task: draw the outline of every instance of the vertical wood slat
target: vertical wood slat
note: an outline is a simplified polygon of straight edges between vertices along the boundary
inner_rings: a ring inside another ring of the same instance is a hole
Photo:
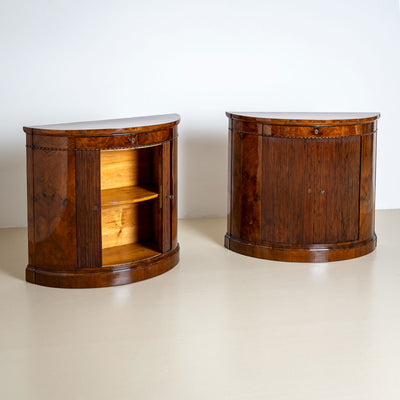
[[[162,168],[161,172],[162,180],[162,216],[161,221],[162,231],[161,252],[168,252],[171,248],[171,201],[170,197],[171,193],[171,142],[167,142],[162,145],[161,154],[162,152]]]
[[[272,193],[273,185],[273,149],[271,141],[269,138],[262,138],[262,181],[261,196],[262,200],[261,211],[261,240],[267,242],[272,242],[274,234],[274,224],[273,201],[273,191]]]
[[[162,156],[161,151],[163,147],[159,145],[153,148],[153,182],[156,186],[159,191],[159,197],[153,200],[153,234],[154,242],[157,243],[158,251],[162,252],[162,172],[162,162],[161,164]]]
[[[262,148],[262,136],[258,135],[243,135],[242,142],[242,179],[241,184],[242,190],[241,209],[240,232],[240,237],[245,240],[252,242],[260,242],[261,238],[261,202]]]
[[[232,167],[233,169],[232,162],[232,148],[233,134],[231,128],[232,123],[232,119],[229,119],[229,125],[228,152],[228,187],[227,210],[227,233],[231,235],[231,229],[232,209]]]
[[[314,152],[316,182],[315,187],[314,228],[313,243],[332,243],[357,240],[359,232],[358,219],[359,176],[360,172],[359,160],[360,156],[360,136],[354,136],[341,139],[323,140],[315,140],[317,147]]]
[[[266,242],[299,244],[328,243],[357,240],[358,236],[358,204],[360,137],[327,140],[325,139],[308,141],[302,140],[263,138],[263,169],[262,240]],[[300,170],[292,167],[297,165],[304,165]],[[273,168],[279,165],[279,169]]]
[[[375,232],[374,233],[375,221],[375,202],[376,180],[376,133],[370,135],[361,137],[361,159],[360,182],[360,195],[359,236],[359,240],[365,240],[371,238]]]
[[[33,150],[31,147],[33,143],[32,134],[26,134],[26,162],[27,184],[27,207],[28,229],[28,263],[33,266],[35,266],[35,247],[34,249],[35,242],[34,207],[34,173]]]
[[[171,142],[171,188],[173,197],[171,200],[171,248],[174,249],[177,245],[178,241],[177,236],[177,221],[178,215],[177,217],[178,197],[177,199],[178,191],[178,179],[177,170],[178,148],[178,143],[176,139]],[[177,130],[177,128],[175,127],[172,129]]]
[[[241,213],[242,207],[241,208],[242,194],[242,134],[232,131],[232,152],[233,156],[232,165],[232,198],[236,200],[232,202],[231,215],[231,233],[230,231],[232,237],[240,238]]]
[[[76,151],[76,198],[77,220],[77,264],[78,268],[96,268],[102,266],[102,251],[101,228],[101,203],[100,180],[100,151]]]
[[[262,241],[273,243],[289,243],[298,244],[311,243],[313,234],[313,223],[312,225],[314,184],[313,177],[313,159],[309,156],[313,143],[307,143],[303,140],[277,139],[270,137],[262,137],[263,154],[262,169],[262,214],[261,218],[262,222],[261,235]],[[303,168],[295,168],[296,165],[303,165]]]

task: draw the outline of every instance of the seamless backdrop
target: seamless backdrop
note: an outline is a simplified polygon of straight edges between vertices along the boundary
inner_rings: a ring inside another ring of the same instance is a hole
[[[378,125],[377,208],[400,208],[400,170],[398,118],[400,114],[400,9],[398,0],[292,0],[236,1],[204,0],[200,1],[156,0],[139,1],[117,0],[1,0],[0,5],[0,227],[26,226],[25,143],[22,125],[125,117],[176,112],[182,116],[179,132],[179,217],[222,216],[226,214],[227,168],[227,111],[380,111],[382,115]]]

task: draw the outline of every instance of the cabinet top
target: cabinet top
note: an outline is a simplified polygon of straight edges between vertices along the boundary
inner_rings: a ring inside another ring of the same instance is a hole
[[[133,132],[138,133],[142,131],[156,130],[171,127],[180,123],[180,116],[177,114],[165,114],[163,115],[145,116],[128,118],[78,122],[33,126],[24,126],[23,128],[26,133],[67,136],[80,136],[84,135],[93,136],[127,133]]]
[[[255,121],[267,124],[274,124],[281,125],[289,123],[295,125],[317,125],[348,124],[369,122],[377,119],[380,117],[380,113],[376,112],[366,112],[358,113],[342,112],[338,113],[334,112],[258,112],[226,112],[227,116],[234,119],[238,119],[250,121]]]

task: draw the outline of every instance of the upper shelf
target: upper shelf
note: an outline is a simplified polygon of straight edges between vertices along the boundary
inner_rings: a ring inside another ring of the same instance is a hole
[[[158,197],[158,192],[154,187],[147,185],[141,186],[129,186],[109,189],[101,190],[101,206],[110,206],[136,203],[156,198]]]
[[[180,121],[180,116],[177,114],[166,114],[162,115],[146,116],[128,118],[78,122],[33,126],[26,126],[23,128],[26,133],[45,134],[55,134],[73,136],[91,135],[98,136],[108,135],[111,133],[139,133],[140,131],[157,130],[177,125]]]
[[[267,124],[283,124],[304,125],[312,124],[325,125],[338,123],[338,124],[361,123],[369,122],[377,119],[380,117],[380,113],[376,112],[354,113],[342,112],[339,113],[333,112],[257,112],[227,112],[226,115],[231,118],[249,121],[256,121]]]

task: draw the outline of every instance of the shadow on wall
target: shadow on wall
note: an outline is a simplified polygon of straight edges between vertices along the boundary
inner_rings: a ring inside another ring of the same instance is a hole
[[[178,187],[179,195],[178,199],[179,217],[184,218],[218,217],[222,217],[226,215],[227,205],[228,145],[227,135],[221,135],[221,132],[191,132],[180,133],[179,141],[178,166]]]

